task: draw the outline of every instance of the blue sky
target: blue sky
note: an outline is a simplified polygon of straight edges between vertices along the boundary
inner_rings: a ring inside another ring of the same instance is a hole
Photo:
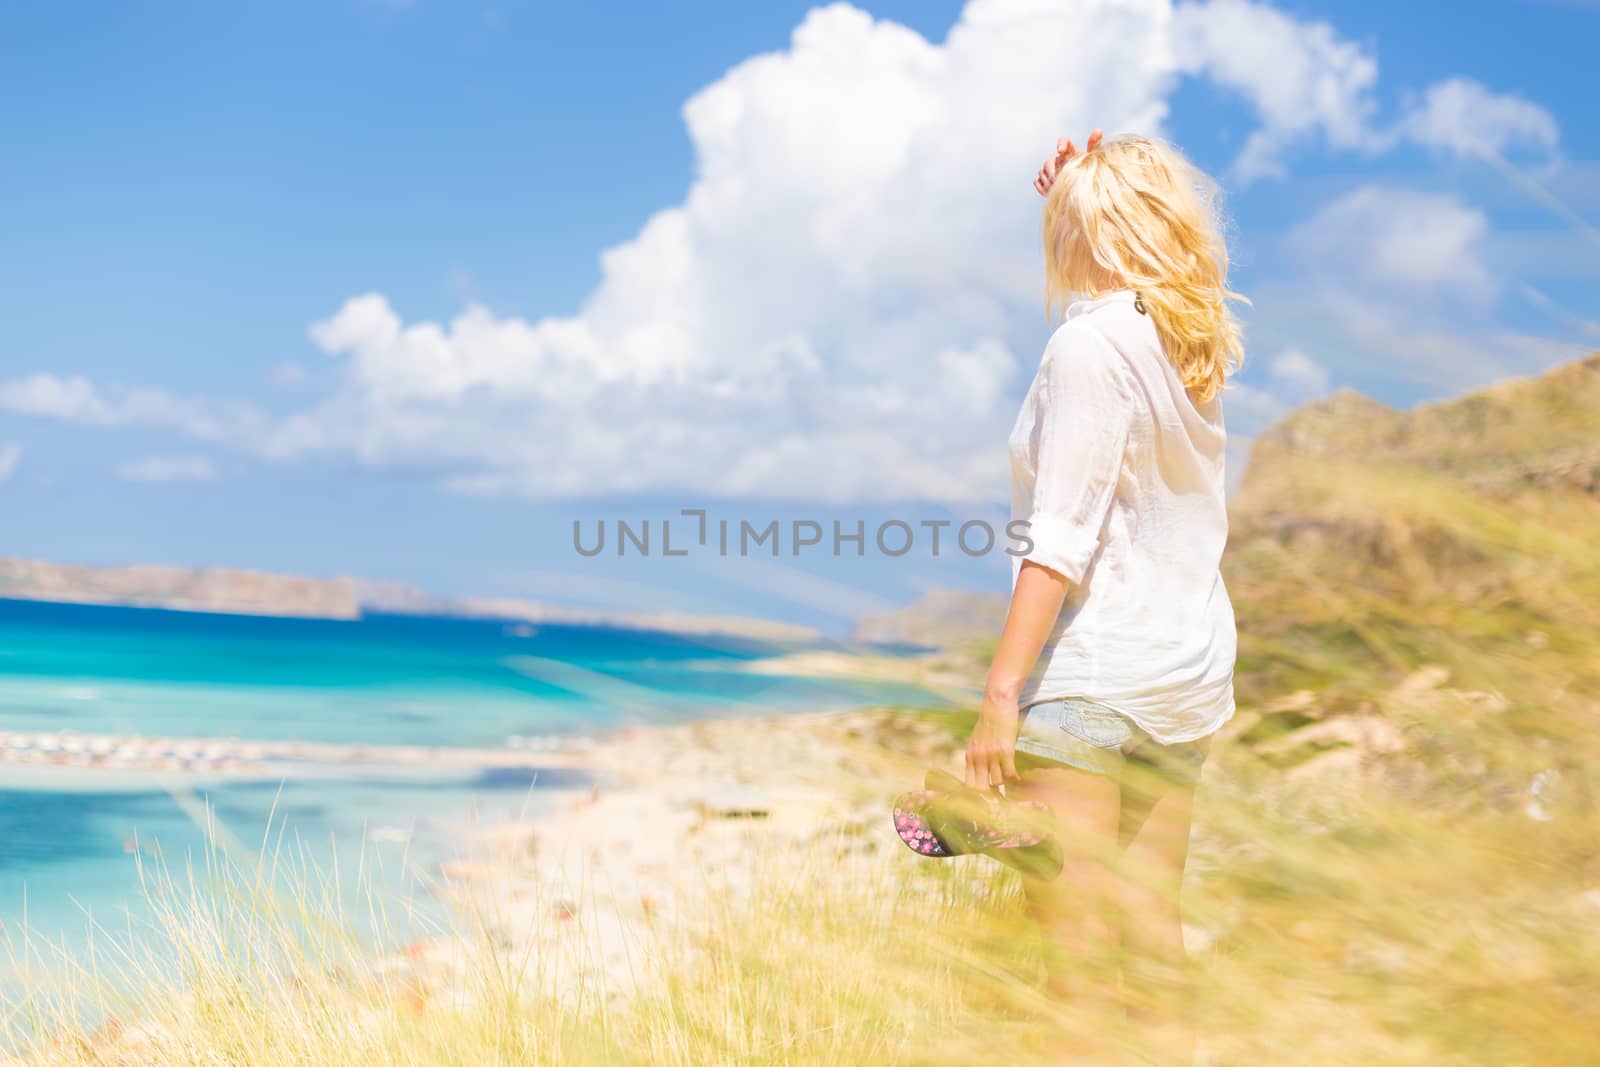
[[[808,4],[550,5],[335,2],[293,4],[9,4],[0,15],[0,233],[0,504],[6,517],[0,553],[99,564],[146,562],[241,566],[412,581],[437,592],[520,596],[609,607],[756,613],[838,627],[859,612],[905,601],[928,583],[1005,588],[1006,559],[581,560],[570,548],[573,517],[663,518],[688,505],[759,519],[1004,518],[1004,437],[1050,327],[1038,305],[1037,199],[1027,182],[1056,132],[1079,134],[1090,124],[1169,135],[1228,189],[1237,288],[1250,295],[1247,366],[1227,404],[1239,471],[1252,436],[1293,406],[1346,384],[1403,407],[1565,362],[1599,346],[1600,134],[1585,89],[1600,9],[1579,3],[1379,4],[1163,4],[1155,0],[866,4],[812,12]]]

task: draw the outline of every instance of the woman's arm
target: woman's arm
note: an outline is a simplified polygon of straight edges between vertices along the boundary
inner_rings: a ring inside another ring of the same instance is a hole
[[[1045,412],[1039,430],[1035,482],[1028,525],[1032,548],[1022,560],[1004,629],[985,687],[983,705],[967,751],[967,783],[974,788],[993,788],[1016,778],[1014,752],[1019,720],[1018,698],[1058,618],[1070,585],[1085,582],[1117,487],[1133,409],[1133,391],[1119,353],[1097,335],[1069,324],[1053,335],[1044,360]]]
[[[1013,761],[1019,721],[1018,697],[1060,613],[1070,582],[1058,572],[1027,559],[1023,561],[1011,599],[1008,614],[988,676],[978,722],[966,750],[966,781],[970,787],[986,789],[1019,779]]]

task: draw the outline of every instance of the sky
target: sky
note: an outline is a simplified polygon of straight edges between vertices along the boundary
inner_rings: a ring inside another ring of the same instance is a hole
[[[439,594],[512,596],[606,609],[763,615],[840,630],[859,614],[899,606],[930,585],[1005,590],[1011,565],[1003,553],[931,552],[928,523],[1005,522],[1007,433],[1048,335],[1033,174],[1058,134],[1137,132],[1169,137],[1223,184],[1247,359],[1225,396],[1232,481],[1246,468],[1250,439],[1297,406],[1347,386],[1403,409],[1574,360],[1600,346],[1600,127],[1588,89],[1600,5],[1578,2],[1290,3],[1038,0],[642,5],[404,2],[88,4],[6,4],[0,17],[0,554],[99,565],[152,562],[407,581]],[[783,529],[781,552],[660,554],[660,523],[675,518],[674,542],[697,523],[684,509]],[[653,555],[579,554],[572,537],[620,519],[657,528]],[[793,522],[866,528],[868,549],[792,551]],[[890,556],[871,542],[886,521],[913,529],[914,550]]]

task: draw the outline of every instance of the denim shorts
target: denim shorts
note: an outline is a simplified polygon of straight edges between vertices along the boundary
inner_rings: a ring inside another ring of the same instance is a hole
[[[1210,736],[1174,744],[1162,744],[1137,725],[1130,717],[1106,704],[1086,698],[1072,697],[1041,702],[1022,709],[1016,751],[1039,759],[1064,764],[1122,780],[1129,764],[1137,764],[1171,782],[1192,785],[1197,782],[1210,748]]]

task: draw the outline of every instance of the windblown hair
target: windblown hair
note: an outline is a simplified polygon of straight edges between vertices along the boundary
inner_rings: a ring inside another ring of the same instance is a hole
[[[1226,288],[1228,257],[1222,234],[1218,185],[1169,144],[1145,137],[1126,136],[1108,140],[1094,150],[1075,155],[1062,166],[1046,200],[1043,229],[1046,258],[1046,299],[1049,310],[1079,294],[1091,298],[1110,288],[1131,288],[1140,295],[1184,384],[1199,403],[1213,399],[1244,360],[1240,329],[1226,301],[1249,302]]]

